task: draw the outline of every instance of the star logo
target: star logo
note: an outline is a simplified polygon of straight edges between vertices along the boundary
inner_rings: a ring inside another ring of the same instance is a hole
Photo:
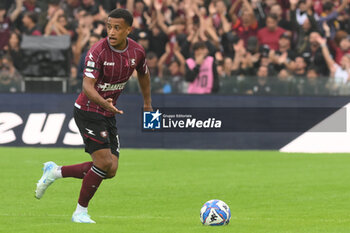
[[[162,113],[161,113],[158,108],[157,111],[153,112],[151,112],[147,111],[143,112],[143,129],[160,129],[161,127],[161,119]]]
[[[159,108],[155,113],[151,113],[152,117],[153,117],[151,121],[152,122],[155,120],[159,121],[159,117],[163,114],[159,112]]]

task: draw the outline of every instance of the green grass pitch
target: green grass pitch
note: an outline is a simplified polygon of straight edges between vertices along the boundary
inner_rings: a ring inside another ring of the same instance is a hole
[[[274,151],[237,151],[165,150],[144,150],[126,149],[122,150],[119,169],[116,178],[104,181],[90,203],[89,213],[98,224],[77,224],[71,222],[71,215],[75,208],[82,180],[69,178],[57,180],[47,191],[41,200],[36,200],[34,196],[35,184],[42,174],[42,163],[51,160],[59,164],[67,164],[80,163],[91,158],[80,149],[1,148],[0,149],[0,167],[0,233],[20,233],[24,232],[43,233],[70,233],[103,232],[133,233],[137,232],[158,233],[235,232],[244,233],[273,232],[317,233],[350,232],[350,156],[346,154],[285,154]],[[232,216],[229,226],[210,227],[202,226],[199,219],[199,212],[202,205],[210,199],[221,199],[230,205]]]

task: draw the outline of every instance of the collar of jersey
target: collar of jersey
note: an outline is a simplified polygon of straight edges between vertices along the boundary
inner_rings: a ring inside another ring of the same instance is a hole
[[[114,47],[110,45],[109,38],[107,37],[108,44],[111,50],[115,52],[121,53],[125,52],[128,48],[129,42],[128,38],[126,38],[127,40],[127,44],[126,48],[122,50],[118,50],[114,48]]]

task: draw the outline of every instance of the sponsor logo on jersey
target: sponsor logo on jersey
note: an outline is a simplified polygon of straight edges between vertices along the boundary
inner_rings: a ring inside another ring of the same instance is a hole
[[[108,91],[123,90],[126,83],[127,82],[122,82],[124,83],[110,84],[111,83],[98,84],[98,88],[100,88],[102,92],[103,91]]]
[[[106,66],[113,66],[116,64],[113,62],[109,62],[105,61],[103,65]]]

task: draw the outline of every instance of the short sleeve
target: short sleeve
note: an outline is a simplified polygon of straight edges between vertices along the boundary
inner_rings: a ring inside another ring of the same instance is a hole
[[[145,56],[145,52],[143,48],[141,52],[140,50],[138,57],[139,56],[137,60],[139,61],[136,68],[137,72],[141,74],[146,74],[148,71],[147,64]]]
[[[101,52],[97,49],[93,47],[88,51],[88,52],[85,58],[84,71],[84,76],[91,78],[98,79],[100,75],[100,72],[102,67]]]

